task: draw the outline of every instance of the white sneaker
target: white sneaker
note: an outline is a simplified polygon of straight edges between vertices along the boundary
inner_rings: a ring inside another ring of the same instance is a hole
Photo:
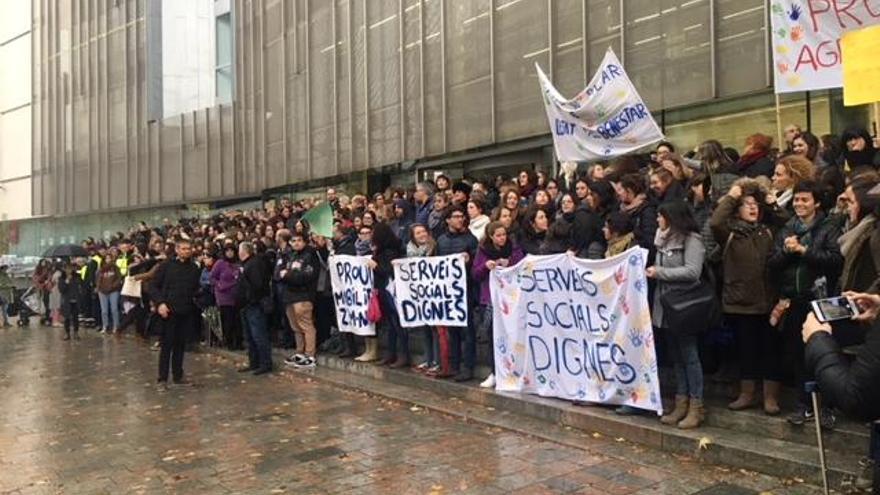
[[[308,356],[303,356],[302,360],[293,364],[294,367],[298,369],[311,368],[315,368],[316,364],[316,358]]]
[[[495,388],[496,384],[494,373],[492,373],[482,382],[480,383],[480,387],[483,388]]]

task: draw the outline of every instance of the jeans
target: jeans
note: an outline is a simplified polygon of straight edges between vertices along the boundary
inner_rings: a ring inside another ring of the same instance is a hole
[[[409,350],[407,329],[401,327],[398,314],[393,299],[387,290],[381,289],[379,296],[383,317],[382,319],[386,324],[388,352],[391,357],[404,358],[409,362]]]
[[[167,382],[170,367],[174,381],[179,381],[183,379],[183,366],[184,356],[187,340],[192,334],[196,334],[200,323],[200,317],[199,313],[185,314],[178,314],[172,313],[170,317],[164,321],[159,360],[158,381]]]
[[[480,335],[484,334],[488,338],[489,346],[487,360],[487,364],[493,374],[495,365],[494,356],[494,351],[495,347],[493,329],[493,310],[491,306],[485,305],[478,305],[474,311],[474,318],[475,334]]]
[[[253,304],[244,308],[242,312],[244,323],[245,337],[247,341],[247,346],[250,368],[257,370],[272,370],[272,364],[271,349],[266,315],[259,304]]]
[[[697,337],[693,335],[685,335],[672,331],[666,331],[669,347],[669,352],[673,362],[676,375],[676,394],[686,396],[694,399],[703,400],[703,373],[698,351]]]
[[[418,329],[423,335],[423,344],[425,356],[425,362],[429,368],[439,365],[439,358],[440,354],[439,347],[439,341],[437,332],[433,327],[426,326]]]
[[[105,330],[116,330],[120,328],[120,321],[119,304],[120,292],[117,291],[106,294],[98,292],[102,316],[103,328]],[[111,320],[112,316],[112,327],[110,326]]]

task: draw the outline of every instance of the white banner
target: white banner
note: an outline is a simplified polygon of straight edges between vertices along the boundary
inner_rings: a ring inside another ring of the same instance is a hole
[[[425,326],[444,326],[461,327],[468,325],[467,275],[466,266],[463,253],[445,256],[397,259],[392,262],[394,267],[394,281],[396,305],[402,327],[409,328]]]
[[[340,255],[330,257],[328,263],[331,279],[331,283],[337,318],[337,326],[340,331],[363,336],[376,336],[375,325],[367,320],[366,315],[373,287],[373,272],[366,263],[372,258],[368,256],[359,256]]]
[[[587,87],[571,100],[565,99],[556,89],[538,65],[536,66],[558,161],[595,161],[626,154],[662,140],[664,136],[615,55],[609,47],[596,74]]]
[[[654,340],[647,295],[648,289],[645,271],[647,251],[637,246],[613,258],[598,261],[579,259],[567,254],[548,256],[529,256],[513,267],[493,270],[490,278],[494,320],[494,340],[496,388],[501,391],[523,392],[564,399],[632,406],[662,413]]]
[[[774,0],[770,4],[771,13],[775,84],[776,93],[782,93],[843,87],[841,51],[839,41],[844,32],[880,23],[880,0],[790,0],[785,2]]]

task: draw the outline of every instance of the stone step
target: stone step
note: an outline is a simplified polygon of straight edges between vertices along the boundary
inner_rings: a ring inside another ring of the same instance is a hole
[[[319,356],[319,365],[314,376],[344,386],[446,413],[507,428],[501,419],[510,415],[530,418],[532,426],[525,433],[531,434],[540,433],[541,422],[573,428],[585,432],[623,439],[672,453],[691,455],[703,461],[785,477],[800,479],[816,484],[821,483],[817,449],[814,442],[809,442],[807,428],[800,436],[794,435],[787,439],[773,437],[760,428],[748,431],[745,421],[726,413],[719,419],[696,430],[681,430],[663,425],[653,416],[619,416],[611,408],[599,406],[577,406],[565,401],[524,394],[498,392],[479,388],[475,383],[465,384],[433,379],[409,371],[398,370],[326,356]],[[844,476],[855,474],[858,460],[867,448],[867,440],[857,444],[828,446],[829,479],[837,487]],[[782,437],[781,426],[774,423],[771,429],[778,428]],[[756,425],[766,418],[753,418]]]
[[[740,411],[731,411],[726,408],[726,401],[715,399],[707,399],[708,412],[706,419],[706,425],[739,432],[812,446],[817,444],[814,421],[810,421],[802,426],[794,426],[787,421],[785,413],[774,417],[768,416],[759,408]],[[870,439],[869,425],[838,416],[835,430],[824,432],[823,440],[828,451],[833,452],[838,451],[843,452],[852,451],[855,446],[863,445],[867,446]]]

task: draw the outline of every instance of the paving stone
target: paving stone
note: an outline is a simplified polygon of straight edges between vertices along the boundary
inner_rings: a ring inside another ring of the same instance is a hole
[[[81,342],[62,342],[59,329],[36,328],[0,330],[0,398],[0,494],[113,493],[151,494],[172,493],[225,494],[276,493],[317,494],[471,494],[544,493],[685,495],[700,492],[713,495],[754,493],[758,489],[790,495],[819,493],[814,488],[767,476],[750,476],[606,438],[589,438],[563,444],[469,421],[343,388],[295,372],[256,377],[237,374],[233,363],[210,354],[187,355],[186,373],[198,386],[159,392],[153,384],[157,354],[132,338],[104,338],[86,331]],[[473,403],[449,401],[450,407],[475,408]]]

